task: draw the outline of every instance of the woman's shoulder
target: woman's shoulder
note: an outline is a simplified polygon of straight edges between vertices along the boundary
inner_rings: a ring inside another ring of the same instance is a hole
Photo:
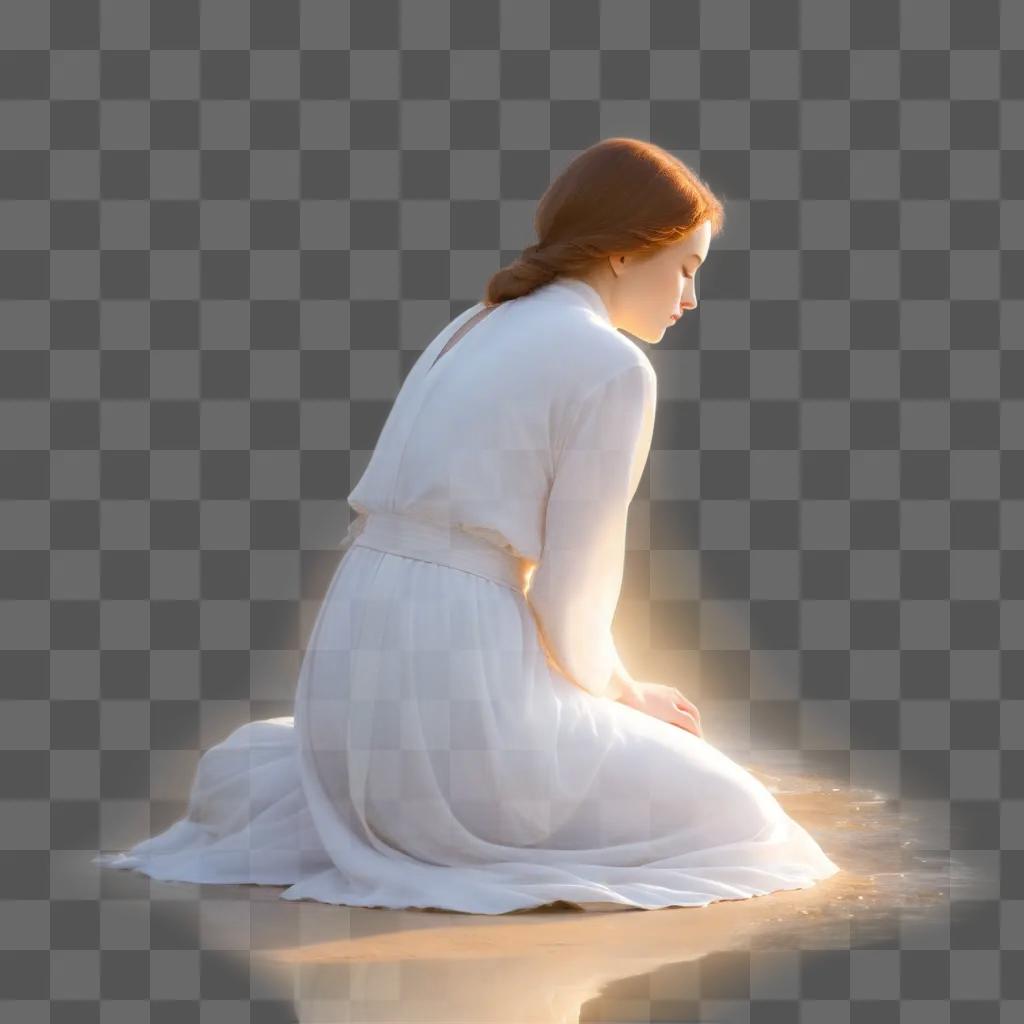
[[[653,387],[656,382],[655,370],[641,343],[601,318],[596,318],[581,331],[580,340],[582,351],[576,365],[580,384],[584,392],[624,376],[642,380],[645,387]]]
[[[603,405],[613,394],[619,400],[647,407],[653,411],[657,398],[657,377],[650,360],[634,340],[605,323],[604,327],[595,327],[585,339],[586,352],[573,360],[565,360],[566,378],[561,396],[569,410],[577,411],[594,404]]]
[[[526,330],[557,354],[576,375],[588,377],[640,365],[653,374],[651,363],[636,341],[614,327],[608,320],[581,304],[561,301],[547,301],[542,291],[514,301],[507,324],[510,328]]]

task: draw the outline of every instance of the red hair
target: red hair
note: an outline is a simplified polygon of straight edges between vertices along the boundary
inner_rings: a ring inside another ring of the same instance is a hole
[[[524,295],[562,274],[573,276],[590,269],[613,253],[652,255],[662,247],[679,241],[704,221],[710,221],[713,238],[724,226],[724,207],[704,181],[681,160],[655,144],[629,137],[614,137],[600,141],[578,154],[549,186],[538,203],[534,221],[538,242],[527,247],[516,261],[495,273],[486,284],[485,304],[492,305]]]

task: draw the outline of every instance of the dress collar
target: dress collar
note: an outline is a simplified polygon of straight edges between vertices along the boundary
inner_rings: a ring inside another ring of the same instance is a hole
[[[610,324],[611,317],[599,293],[590,285],[579,279],[563,275],[554,279],[545,286],[549,288],[556,289],[562,288],[572,292],[582,298],[586,305]]]

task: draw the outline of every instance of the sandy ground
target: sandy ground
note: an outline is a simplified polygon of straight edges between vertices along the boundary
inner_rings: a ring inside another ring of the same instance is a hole
[[[279,900],[283,886],[200,886],[152,881],[124,872],[124,886],[149,886],[150,895],[201,893],[204,914],[201,944],[245,952],[295,1003],[299,1021],[309,1024],[343,1021],[412,1022],[577,1022],[582,1008],[618,980],[647,975],[721,951],[849,947],[854,938],[889,935],[911,916],[922,920],[948,909],[951,888],[971,883],[943,857],[943,822],[914,815],[886,795],[778,769],[769,772],[751,767],[797,821],[806,826],[843,871],[809,889],[781,891],[754,898],[654,911],[571,907],[564,904],[494,916],[427,910],[392,911]]]

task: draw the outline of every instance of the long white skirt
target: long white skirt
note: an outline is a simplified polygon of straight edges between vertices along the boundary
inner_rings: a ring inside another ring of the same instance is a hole
[[[696,906],[810,886],[840,870],[758,779],[704,739],[624,705],[586,693],[550,668],[538,641],[535,623],[523,593],[481,575],[356,544],[340,563],[312,628],[298,679],[293,716],[247,723],[201,755],[184,819],[126,852],[94,859],[104,866],[135,869],[155,879],[207,883],[250,883],[289,886],[280,897],[366,907],[443,909],[494,915],[562,900],[582,906],[611,904],[648,909]]]

